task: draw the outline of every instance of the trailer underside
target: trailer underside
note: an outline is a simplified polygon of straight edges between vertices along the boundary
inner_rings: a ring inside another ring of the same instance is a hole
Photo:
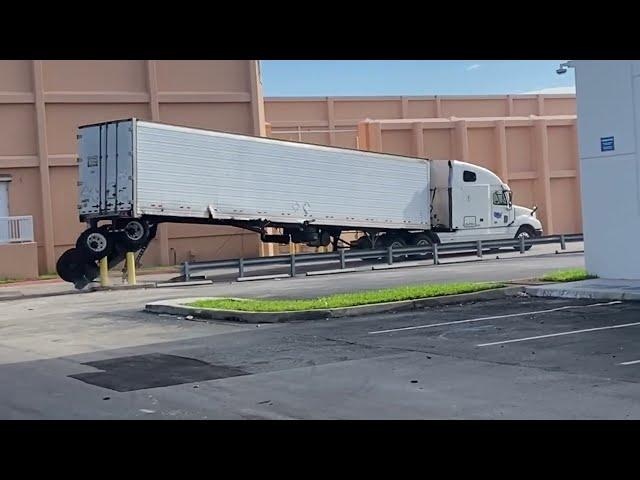
[[[124,260],[127,252],[138,252],[136,261],[138,265],[147,247],[156,234],[158,226],[162,223],[193,224],[230,226],[251,231],[260,234],[261,242],[282,244],[299,243],[314,247],[325,247],[331,245],[333,251],[343,248],[352,248],[365,249],[391,246],[397,249],[408,245],[423,246],[440,242],[436,233],[426,230],[407,230],[352,226],[322,225],[310,222],[298,223],[283,223],[264,220],[233,220],[208,218],[144,215],[140,218],[124,217],[85,216],[80,219],[90,226],[79,236],[75,247],[66,251],[57,262],[57,272],[61,278],[74,284],[76,288],[81,289],[99,277],[99,261],[106,256],[110,269]],[[357,231],[363,233],[356,241],[347,242],[340,238],[344,231]]]

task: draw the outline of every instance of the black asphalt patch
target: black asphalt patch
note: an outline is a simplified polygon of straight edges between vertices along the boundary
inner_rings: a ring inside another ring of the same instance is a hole
[[[150,354],[122,357],[99,361],[83,363],[90,366],[103,371],[70,375],[70,377],[89,384],[120,392],[126,392],[144,389],[177,385],[225,378],[246,375],[245,371],[237,368],[223,365],[215,365],[196,359],[172,355],[155,353]]]

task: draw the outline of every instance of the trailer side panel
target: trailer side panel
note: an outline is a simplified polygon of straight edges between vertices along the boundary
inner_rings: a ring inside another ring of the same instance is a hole
[[[299,223],[306,221],[319,225],[344,225],[360,227],[428,229],[430,225],[429,164],[427,160],[254,137],[137,121],[136,138],[136,153],[137,215],[144,214],[246,220],[266,219],[274,222]]]

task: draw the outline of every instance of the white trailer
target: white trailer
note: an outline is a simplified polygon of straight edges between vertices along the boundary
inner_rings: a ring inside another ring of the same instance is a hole
[[[348,246],[355,248],[416,245],[482,239],[497,239],[539,235],[543,230],[532,210],[513,206],[509,187],[489,170],[465,162],[425,159],[286,141],[128,119],[80,127],[78,132],[79,192],[79,217],[90,226],[77,240],[77,250],[58,262],[67,279],[75,275],[65,271],[64,263],[82,264],[82,257],[91,263],[116,251],[145,249],[160,222],[231,225],[260,233],[263,242],[304,243],[311,246],[339,245],[341,232],[359,230],[364,235]],[[98,226],[99,221],[109,221],[106,225]]]

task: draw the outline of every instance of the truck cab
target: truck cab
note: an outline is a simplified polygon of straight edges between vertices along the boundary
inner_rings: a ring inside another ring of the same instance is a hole
[[[513,204],[513,194],[509,186],[490,170],[477,165],[454,160],[431,160],[431,196],[432,200],[431,215],[432,230],[436,233],[442,243],[464,241],[517,238],[523,236],[527,238],[542,235],[542,224],[535,216],[535,208],[531,209]]]

